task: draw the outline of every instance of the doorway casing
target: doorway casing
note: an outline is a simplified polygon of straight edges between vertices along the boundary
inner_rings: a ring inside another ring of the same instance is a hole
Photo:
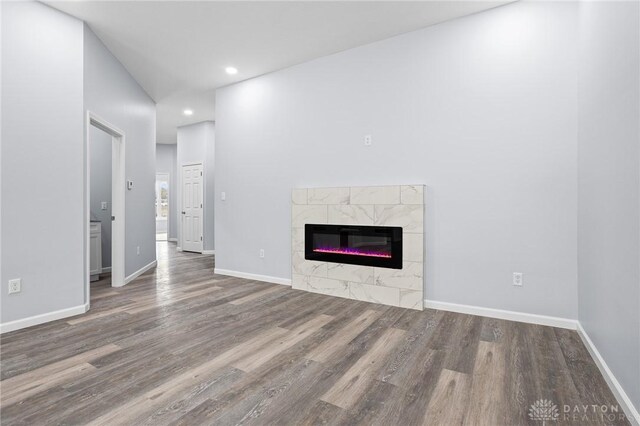
[[[125,176],[125,133],[115,126],[90,111],[87,111],[84,161],[85,165],[84,193],[85,201],[84,221],[85,237],[84,247],[85,253],[85,303],[88,310],[90,303],[90,279],[89,272],[90,254],[89,250],[90,226],[90,130],[92,126],[105,132],[111,136],[112,140],[112,250],[112,265],[111,269],[112,287],[122,287],[125,283],[125,193],[126,189]]]

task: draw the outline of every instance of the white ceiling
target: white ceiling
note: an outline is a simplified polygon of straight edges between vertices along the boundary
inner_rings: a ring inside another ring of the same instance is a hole
[[[215,92],[216,88],[337,52],[501,5],[510,1],[447,1],[402,2],[384,1],[251,2],[229,1],[194,2],[174,1],[46,1],[49,5],[87,22],[96,34],[157,103],[157,143],[176,143],[176,127],[215,118]],[[227,75],[223,69],[228,66],[238,67],[239,73],[234,76]],[[181,113],[187,107],[195,113],[188,118]]]

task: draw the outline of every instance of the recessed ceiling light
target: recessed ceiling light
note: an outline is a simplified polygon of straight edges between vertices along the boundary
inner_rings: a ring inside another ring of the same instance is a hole
[[[185,109],[183,112],[183,114],[187,116],[191,116],[193,114],[193,110],[189,109]]]
[[[238,72],[237,68],[233,67],[226,67],[225,70],[227,74],[234,75],[238,73]]]

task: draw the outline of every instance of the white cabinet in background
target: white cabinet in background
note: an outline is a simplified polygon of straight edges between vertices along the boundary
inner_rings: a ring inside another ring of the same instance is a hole
[[[90,248],[89,246],[90,253],[90,281],[95,281],[99,279],[99,276],[102,271],[101,237],[101,222],[90,222]]]

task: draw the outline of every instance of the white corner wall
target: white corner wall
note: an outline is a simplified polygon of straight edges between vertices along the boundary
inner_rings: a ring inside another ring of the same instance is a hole
[[[637,2],[583,2],[580,6],[579,126],[578,131],[579,185],[578,233],[579,321],[637,411],[640,407],[640,6]]]
[[[155,104],[82,21],[37,2],[2,2],[2,144],[1,151],[2,239],[0,280],[3,289],[0,293],[2,332],[8,331],[85,312],[85,204],[83,199],[85,172],[85,111],[89,109],[126,132],[127,177],[135,182],[135,189],[126,194],[126,271],[128,275],[155,261],[155,241],[153,195],[155,172]],[[5,292],[8,279],[22,278],[22,293],[9,296]],[[141,256],[135,255],[138,244],[141,248]]]
[[[204,179],[203,234],[204,250],[210,252],[215,249],[214,219],[215,199],[214,175],[215,159],[215,123],[211,121],[203,122],[177,128],[177,164],[178,186],[177,190],[178,210],[181,210],[181,173],[183,164],[203,163]],[[180,244],[182,221],[178,216],[178,246]]]
[[[169,221],[168,238],[171,240],[177,240],[178,231],[177,227],[178,205],[178,198],[177,187],[178,183],[177,168],[177,144],[156,144],[156,173],[169,173]]]
[[[83,173],[83,25],[81,21],[36,2],[2,2],[2,78],[1,85],[2,121],[1,138],[2,209],[1,216],[2,238],[0,283],[1,321],[3,325],[29,317],[81,308],[84,304],[84,280]],[[8,279],[22,278],[22,293],[7,295]]]
[[[216,96],[216,197],[226,191],[227,200],[216,202],[216,268],[284,280],[291,278],[290,217],[290,190],[296,187],[368,186],[423,182],[427,185],[426,214],[426,261],[425,296],[429,300],[577,319],[577,193],[576,126],[577,7],[576,3],[519,2],[305,63],[218,90]],[[512,272],[524,272],[524,287],[512,286]],[[362,136],[371,134],[374,145],[365,148]],[[258,257],[260,248],[265,249],[265,259]]]
[[[134,181],[134,189],[126,191],[125,202],[125,275],[129,276],[156,261],[155,234],[155,212],[154,208],[155,190],[156,111],[154,102],[90,29],[85,24],[84,39],[84,100],[85,110],[91,111],[125,132],[126,172],[126,179]],[[136,255],[138,246],[141,254]]]

